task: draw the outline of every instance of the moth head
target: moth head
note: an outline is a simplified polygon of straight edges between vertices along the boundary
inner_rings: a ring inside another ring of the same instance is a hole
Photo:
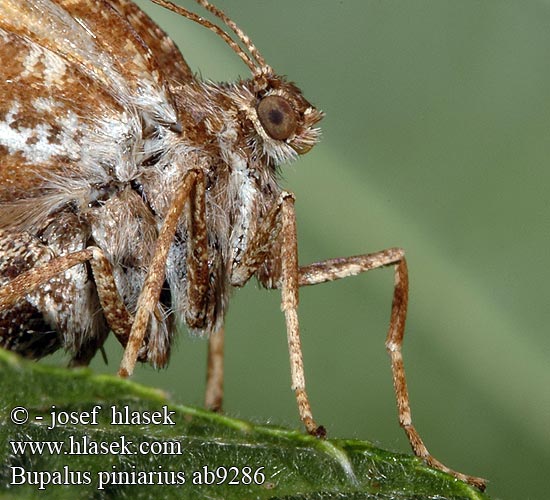
[[[320,131],[316,126],[323,116],[322,112],[318,110],[304,98],[300,90],[293,84],[286,81],[281,77],[270,75],[262,75],[255,78],[256,88],[255,97],[249,117],[252,121],[256,132],[264,143],[264,149],[284,149],[289,147],[297,154],[305,154],[319,141]],[[259,79],[264,81],[261,90],[257,90]]]
[[[214,32],[223,39],[251,70],[252,74],[251,87],[241,94],[242,88],[237,91],[240,111],[244,110],[248,118],[253,124],[256,134],[260,136],[264,154],[270,157],[278,164],[291,158],[297,154],[305,154],[318,142],[320,131],[314,126],[323,117],[323,113],[312,106],[302,95],[301,91],[293,84],[276,75],[247,35],[222,11],[205,0],[194,0],[217,17],[237,38],[240,44],[219,26],[196,14],[167,0],[152,0],[153,2],[163,6],[200,24]],[[249,99],[249,91],[253,92],[253,98]]]

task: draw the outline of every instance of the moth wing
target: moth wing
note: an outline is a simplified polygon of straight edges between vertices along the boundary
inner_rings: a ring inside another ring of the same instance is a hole
[[[158,59],[164,64],[172,56],[177,65],[168,70],[168,77],[180,80],[192,78],[191,72],[174,45],[166,40],[154,41],[160,29],[134,5],[124,0],[99,0],[94,2],[73,0],[1,0],[0,8],[0,227],[26,228],[36,223],[64,204],[78,202],[87,203],[94,185],[101,186],[114,177],[120,180],[131,179],[139,162],[144,159],[140,150],[144,127],[148,125],[167,125],[177,122],[177,115],[164,74],[160,69]],[[21,203],[33,197],[35,204]],[[137,34],[136,28],[143,31],[143,37]]]
[[[138,116],[125,110],[99,82],[91,79],[76,66],[50,50],[21,35],[7,32],[0,29],[0,227],[17,226],[25,220],[46,216],[60,206],[77,198],[85,196],[91,185],[108,182],[110,174],[132,169],[131,160],[124,152],[140,133]],[[20,203],[29,198],[35,199],[36,203]]]
[[[164,31],[144,12],[132,1],[128,0],[110,0],[111,5],[130,23],[139,36],[151,50],[169,86],[173,83],[180,84],[195,78],[193,74],[176,45]]]
[[[124,2],[101,0],[89,1],[79,0],[1,0],[0,5],[0,27],[8,32],[20,35],[38,45],[55,53],[105,89],[125,107],[134,107],[143,113],[161,123],[176,124],[177,118],[174,105],[163,74],[151,50],[124,16],[114,6]]]

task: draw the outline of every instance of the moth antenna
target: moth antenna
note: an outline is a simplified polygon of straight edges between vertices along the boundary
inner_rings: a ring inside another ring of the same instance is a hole
[[[265,60],[256,47],[251,41],[244,31],[222,11],[210,3],[206,0],[194,0],[197,3],[220,19],[224,24],[232,30],[248,51],[250,55],[220,27],[195,13],[175,4],[168,0],[151,0],[152,2],[187,18],[203,26],[212,31],[222,38],[243,61],[249,68],[254,75],[257,76],[267,73],[272,73],[271,68],[266,64]]]
[[[270,69],[265,60],[257,48],[250,39],[240,27],[220,9],[206,0],[194,0],[217,17],[227,26],[231,29],[238,38],[241,41],[257,63],[260,68],[266,68]]]

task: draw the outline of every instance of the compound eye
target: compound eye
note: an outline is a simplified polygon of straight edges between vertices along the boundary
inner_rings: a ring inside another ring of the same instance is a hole
[[[272,138],[278,140],[286,140],[294,133],[297,127],[297,120],[295,112],[287,100],[280,96],[276,95],[270,95],[262,99],[257,106],[257,111],[260,122],[267,134]]]

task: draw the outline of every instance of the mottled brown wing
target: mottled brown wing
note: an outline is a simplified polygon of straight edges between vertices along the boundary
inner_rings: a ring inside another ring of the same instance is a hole
[[[177,121],[171,97],[162,73],[151,51],[125,18],[106,0],[1,0],[0,5],[0,27],[6,31],[23,36],[36,44],[57,54],[110,92],[124,105],[133,106],[160,121],[169,124]]]
[[[163,38],[155,39],[160,30],[133,5],[122,0],[0,0],[0,229],[0,282],[0,286],[22,273],[62,255],[79,250],[89,244],[91,232],[90,221],[81,214],[105,203],[111,190],[131,185],[149,159],[145,156],[162,150],[162,139],[172,133],[167,129],[177,122],[177,114],[167,80],[183,81],[193,77],[176,48]],[[38,359],[62,346],[70,352],[73,364],[87,364],[104,340],[109,330],[100,309],[95,285],[86,266],[75,266],[23,298],[10,309],[0,311],[0,345]],[[165,72],[160,67],[170,59],[177,63]],[[123,273],[122,281],[131,281],[134,277]],[[122,221],[115,216],[114,227]]]
[[[123,148],[140,134],[139,116],[126,111],[107,88],[59,55],[22,35],[5,31],[0,27],[0,227],[17,226],[25,220],[31,223],[37,217],[47,216],[58,207],[82,197],[95,184],[108,182],[110,170],[131,169],[132,158],[125,157]],[[34,203],[16,203],[34,197]]]
[[[25,0],[1,0],[0,5],[0,227],[28,228],[61,206],[90,198],[90,188],[108,183],[111,178],[131,179],[139,161],[144,160],[139,152],[144,126],[155,125],[162,127],[176,123],[178,116],[165,78],[184,80],[192,77],[189,69],[173,44],[165,39],[155,40],[155,35],[161,30],[134,5],[124,0]],[[157,59],[164,63],[173,56],[176,65],[163,73]],[[33,204],[21,201],[34,198]]]
[[[138,35],[151,50],[168,84],[174,83],[178,84],[194,78],[193,74],[176,45],[162,29],[146,14],[133,2],[129,0],[110,0],[111,5],[124,17],[125,17],[135,30]]]

